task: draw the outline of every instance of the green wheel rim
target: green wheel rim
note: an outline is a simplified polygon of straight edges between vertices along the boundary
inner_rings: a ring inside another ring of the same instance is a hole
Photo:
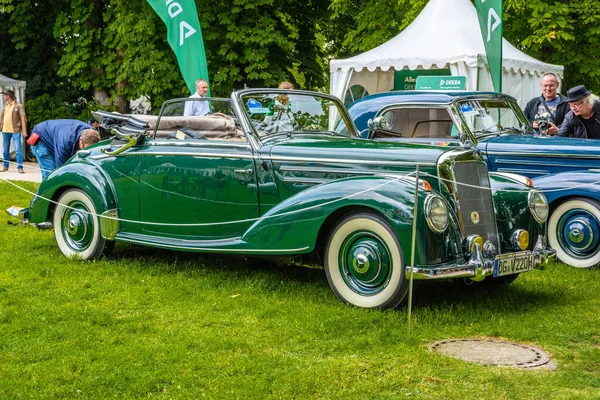
[[[361,295],[374,295],[384,290],[388,283],[393,270],[392,259],[390,252],[384,241],[380,237],[369,231],[358,231],[346,238],[342,244],[339,256],[339,263],[341,275],[346,283],[352,290]]]
[[[61,221],[62,235],[66,244],[75,252],[82,252],[88,248],[93,239],[94,229],[94,220],[86,205],[78,200],[70,203],[65,207]]]

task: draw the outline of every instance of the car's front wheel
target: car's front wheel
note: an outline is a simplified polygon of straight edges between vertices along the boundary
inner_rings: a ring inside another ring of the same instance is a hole
[[[548,222],[548,238],[550,246],[556,250],[558,258],[563,262],[574,267],[587,268],[600,264],[600,202],[591,199],[575,198],[560,204],[552,213]]]
[[[69,257],[77,257],[86,260],[96,259],[110,252],[114,246],[114,242],[108,241],[101,236],[99,224],[99,219],[97,215],[96,209],[90,197],[85,193],[78,189],[69,189],[59,199],[54,212],[53,222],[55,237],[58,246],[62,253]]]
[[[401,246],[396,235],[387,222],[377,215],[370,213],[355,213],[345,217],[336,224],[331,233],[325,251],[325,269],[330,286],[338,298],[347,303],[360,307],[385,309],[397,307],[405,297],[408,289],[408,283],[405,276],[405,267],[403,260]]]

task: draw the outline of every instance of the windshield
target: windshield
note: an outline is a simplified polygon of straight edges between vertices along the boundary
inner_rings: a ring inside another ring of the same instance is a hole
[[[230,99],[218,98],[183,98],[181,99],[175,99],[167,101],[164,103],[160,113],[161,116],[184,116],[188,117],[193,116],[203,116],[216,114],[218,115],[223,114],[231,117],[235,117]]]
[[[149,116],[142,117],[149,125],[150,129],[154,131],[154,137],[158,139],[181,140],[213,140],[246,141],[232,106],[231,100],[222,98],[183,98],[166,101],[163,105],[159,117]]]
[[[350,136],[353,131],[341,117],[341,112],[338,108],[339,104],[327,98],[310,93],[284,92],[280,91],[271,93],[250,93],[242,96],[242,102],[249,119],[260,138],[277,134],[304,133],[326,133]]]
[[[520,134],[525,133],[529,133],[529,126],[523,114],[516,104],[510,101],[502,100],[470,100],[457,103],[463,119],[471,131],[476,137],[492,134],[509,133],[515,133]]]

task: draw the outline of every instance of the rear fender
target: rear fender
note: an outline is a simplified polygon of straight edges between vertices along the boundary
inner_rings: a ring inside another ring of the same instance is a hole
[[[72,188],[76,188],[80,189],[89,195],[93,202],[98,213],[117,208],[113,190],[109,180],[102,170],[91,164],[86,164],[79,162],[77,163],[67,164],[57,169],[42,182],[30,204],[29,213],[29,221],[35,223],[39,223],[50,220],[55,204],[54,204],[65,190]]]

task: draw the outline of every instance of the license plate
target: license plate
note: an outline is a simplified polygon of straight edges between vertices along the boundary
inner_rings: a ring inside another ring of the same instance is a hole
[[[534,262],[533,261],[533,254],[528,253],[526,254],[513,255],[505,256],[500,256],[495,260],[493,276],[496,277],[507,275],[515,274],[532,270]]]

